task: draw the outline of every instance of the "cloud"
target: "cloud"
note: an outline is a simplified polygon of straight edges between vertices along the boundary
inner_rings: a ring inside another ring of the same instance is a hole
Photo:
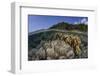
[[[75,25],[79,24],[83,24],[88,25],[88,22],[86,18],[84,18],[79,21],[74,22],[74,24],[77,24]]]
[[[88,22],[86,18],[84,18],[79,22],[83,24],[88,24]]]

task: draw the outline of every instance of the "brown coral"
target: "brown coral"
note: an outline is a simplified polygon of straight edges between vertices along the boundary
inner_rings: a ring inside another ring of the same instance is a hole
[[[65,43],[68,44],[72,47],[73,47],[74,51],[77,56],[79,56],[81,52],[80,47],[81,41],[79,37],[80,36],[75,35],[77,36],[71,35],[73,34],[69,35],[61,33],[57,33],[56,35],[59,39],[64,40]]]

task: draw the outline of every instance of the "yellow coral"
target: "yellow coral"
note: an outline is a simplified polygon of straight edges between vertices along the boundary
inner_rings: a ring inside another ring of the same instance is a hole
[[[80,55],[81,52],[80,47],[81,41],[79,37],[77,36],[73,36],[72,34],[70,35],[59,33],[57,33],[57,37],[62,40],[64,40],[64,42],[68,44],[72,47],[73,47],[74,51],[76,55]]]

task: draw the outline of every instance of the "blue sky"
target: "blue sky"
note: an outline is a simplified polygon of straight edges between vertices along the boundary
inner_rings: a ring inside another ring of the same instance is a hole
[[[55,24],[62,22],[66,22],[72,24],[77,24],[81,23],[88,24],[88,18],[86,17],[80,17],[66,16],[52,16],[38,15],[28,15],[28,22],[29,32],[30,32],[42,29],[46,29],[50,27]]]

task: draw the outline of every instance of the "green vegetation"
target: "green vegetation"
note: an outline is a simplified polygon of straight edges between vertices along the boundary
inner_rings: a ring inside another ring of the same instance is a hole
[[[50,29],[54,29],[67,30],[76,30],[86,32],[88,31],[88,26],[84,24],[71,24],[63,22],[56,24],[49,28]]]

